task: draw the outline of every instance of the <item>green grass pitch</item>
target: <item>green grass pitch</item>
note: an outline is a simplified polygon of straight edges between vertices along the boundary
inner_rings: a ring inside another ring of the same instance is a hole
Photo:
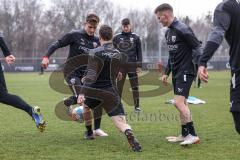
[[[12,107],[0,104],[0,160],[73,160],[77,159],[82,160],[90,159],[113,160],[161,160],[201,160],[205,159],[210,160],[214,160],[239,159],[240,151],[240,137],[235,131],[232,118],[229,109],[229,89],[230,73],[225,72],[210,72],[210,82],[199,89],[192,87],[190,95],[198,97],[208,102],[204,105],[190,105],[197,132],[201,139],[201,144],[187,147],[182,147],[177,144],[171,144],[166,142],[165,137],[179,134],[179,121],[172,117],[177,115],[176,109],[171,105],[163,104],[173,96],[172,92],[159,97],[145,98],[141,99],[141,104],[143,111],[143,115],[138,118],[133,112],[133,107],[125,105],[125,109],[128,114],[128,120],[133,129],[135,134],[141,143],[143,148],[143,153],[133,153],[129,148],[125,137],[118,132],[113,125],[108,117],[104,115],[101,128],[105,130],[110,136],[106,138],[98,138],[93,141],[87,141],[83,139],[84,125],[76,122],[63,121],[57,118],[54,111],[56,104],[64,98],[68,96],[56,92],[50,88],[48,83],[49,73],[40,76],[35,73],[25,73],[5,74],[9,92],[19,95],[30,104],[40,106],[48,123],[46,130],[43,134],[39,133],[30,117],[25,113]],[[166,116],[155,120],[147,116],[155,113],[161,113]]]

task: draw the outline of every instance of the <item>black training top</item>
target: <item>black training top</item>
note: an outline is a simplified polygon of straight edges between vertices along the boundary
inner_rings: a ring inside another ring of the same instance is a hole
[[[138,67],[141,67],[142,59],[142,49],[140,37],[136,34],[131,32],[127,33],[123,32],[122,33],[116,34],[113,39],[113,43],[114,47],[120,51],[128,56],[128,62],[138,62]]]
[[[0,32],[0,47],[5,57],[9,56],[10,54],[10,52],[3,38],[3,36]]]
[[[172,24],[171,24],[166,32],[165,36],[169,51],[169,57],[168,64],[165,70],[165,74],[169,75],[172,70],[173,78],[176,78],[184,74],[196,75],[195,74],[193,60],[193,53],[195,54],[199,54],[201,53],[196,53],[198,52],[201,45],[201,43],[196,37],[190,27],[181,22],[176,19],[175,18]],[[195,50],[195,52],[192,51]]]
[[[84,29],[82,30],[75,30],[70,32],[66,34],[51,45],[48,50],[46,56],[49,57],[59,48],[70,46],[69,51],[69,53],[67,59],[68,60],[74,57],[76,57],[80,55],[89,54],[89,50],[92,49],[96,48],[99,46],[100,46],[99,38],[95,36],[89,36]],[[85,67],[81,67],[75,71],[76,73],[80,74],[84,74],[84,70],[86,69],[86,65]]]
[[[122,54],[117,50],[113,47],[112,43],[107,43],[91,51],[88,64],[87,70],[87,74],[85,78],[84,86],[95,88],[107,88],[116,86],[116,79],[121,66],[122,66]]]

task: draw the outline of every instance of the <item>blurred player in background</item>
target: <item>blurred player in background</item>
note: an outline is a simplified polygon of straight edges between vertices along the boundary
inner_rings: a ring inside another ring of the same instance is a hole
[[[43,75],[44,73],[44,65],[43,67],[41,64],[40,69],[39,75]]]
[[[128,75],[132,90],[134,103],[135,108],[135,112],[137,112],[141,111],[140,105],[139,102],[139,88],[138,75],[141,71],[142,61],[142,54],[141,41],[139,36],[131,31],[132,27],[129,19],[127,18],[126,18],[122,20],[122,32],[114,36],[113,41],[114,47],[120,51],[121,52],[127,55],[128,60],[129,64],[131,63],[133,64],[128,66],[128,65],[124,66],[121,70],[123,79],[117,83],[120,96],[122,96],[122,93],[127,74]],[[134,67],[129,67],[129,66],[133,66]]]

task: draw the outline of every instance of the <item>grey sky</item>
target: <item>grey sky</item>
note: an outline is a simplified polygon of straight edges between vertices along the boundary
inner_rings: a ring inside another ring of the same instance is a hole
[[[222,0],[107,0],[113,2],[115,6],[120,6],[128,10],[133,9],[135,9],[142,10],[146,8],[152,10],[153,12],[155,8],[159,5],[163,3],[167,3],[171,4],[174,8],[175,14],[177,16],[184,16],[188,15],[190,18],[194,18],[195,19],[198,17],[200,17],[205,14],[206,15],[209,11],[212,12],[213,12],[215,8]],[[48,6],[52,0],[42,0],[46,7],[48,7]]]
[[[159,5],[163,3],[167,3],[171,4],[174,8],[176,16],[184,16],[188,15],[190,17],[196,19],[194,18],[200,17],[204,14],[206,14],[210,11],[213,12],[215,8],[222,0],[119,0],[121,1],[113,0],[108,0],[111,1],[116,5],[121,6],[127,9],[138,9],[143,10],[141,9],[147,8],[153,10]]]

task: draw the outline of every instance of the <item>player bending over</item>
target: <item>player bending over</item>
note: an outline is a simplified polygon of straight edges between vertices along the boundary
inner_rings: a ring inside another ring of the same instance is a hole
[[[98,107],[103,107],[111,119],[114,124],[122,133],[126,135],[128,141],[133,151],[137,152],[141,152],[141,147],[134,135],[130,126],[126,122],[124,110],[121,101],[121,99],[117,90],[116,80],[119,74],[121,58],[121,54],[118,50],[114,49],[112,42],[113,33],[112,28],[106,25],[102,25],[99,31],[101,47],[94,50],[90,53],[91,57],[89,59],[87,70],[87,74],[84,80],[84,84],[81,92],[83,95],[80,94],[78,98],[78,103],[84,103],[84,117],[87,129],[86,136],[87,139],[94,139],[92,128],[91,113],[89,107],[93,110]]]

